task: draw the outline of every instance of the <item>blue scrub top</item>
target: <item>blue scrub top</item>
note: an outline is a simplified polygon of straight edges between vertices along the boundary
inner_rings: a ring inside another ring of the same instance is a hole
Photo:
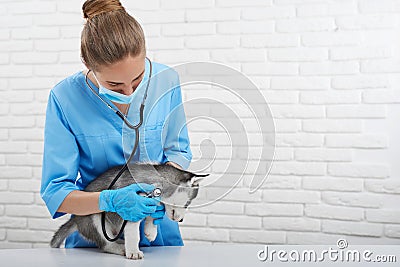
[[[85,75],[80,71],[58,83],[50,92],[46,114],[41,191],[41,195],[53,219],[66,214],[57,211],[66,196],[73,190],[83,190],[92,180],[111,167],[124,164],[129,156],[133,147],[135,138],[135,132],[124,125],[121,119],[90,90],[85,81]],[[140,128],[140,137],[139,146],[133,161],[147,161],[163,163],[170,161],[175,162],[187,170],[192,158],[184,111],[178,74],[171,68],[159,63],[152,62],[152,75],[145,104],[143,124]],[[143,235],[143,221],[140,227],[141,238],[139,246],[170,246],[183,245],[178,224],[165,216],[158,228],[157,239],[150,243]],[[130,106],[127,118],[133,124],[139,123],[139,108],[143,98],[150,71],[150,62],[146,60],[144,77],[137,88],[137,92]],[[76,231],[66,239],[65,247],[89,247],[95,245],[83,239]],[[98,93],[98,88],[88,80],[94,90]],[[107,99],[102,98],[117,110],[114,104]]]

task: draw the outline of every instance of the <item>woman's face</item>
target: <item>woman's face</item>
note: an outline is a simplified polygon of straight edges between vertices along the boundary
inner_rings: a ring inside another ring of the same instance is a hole
[[[103,66],[100,70],[95,72],[97,78],[101,85],[110,90],[126,95],[130,95],[137,87],[141,81],[144,75],[145,65],[145,55],[140,55],[135,57],[129,56],[120,61],[113,64],[109,66]]]

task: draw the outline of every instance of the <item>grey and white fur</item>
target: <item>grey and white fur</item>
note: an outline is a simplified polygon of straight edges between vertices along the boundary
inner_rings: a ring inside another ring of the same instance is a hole
[[[193,199],[197,196],[199,188],[199,181],[208,175],[199,175],[164,164],[160,165],[156,164],[133,163],[129,165],[129,169],[124,172],[111,189],[122,188],[134,183],[146,183],[154,185],[162,190],[161,201],[165,206],[166,214],[169,218],[175,221],[182,221],[186,210]],[[101,225],[101,214],[92,214],[90,215],[80,216],[76,215],[63,224],[54,235],[50,243],[51,247],[56,248],[60,246],[67,236],[76,231],[78,231],[86,239],[93,242],[101,249],[105,252],[122,255],[124,255],[129,259],[143,259],[143,253],[139,248],[140,235],[139,230],[140,221],[136,222],[127,222],[124,232],[125,243],[121,239],[114,242],[108,241],[103,235]],[[99,192],[108,188],[109,185],[121,168],[121,165],[108,170],[96,178],[86,187],[84,191],[91,192]],[[106,212],[106,229],[109,236],[113,237],[117,235],[124,220],[116,213]],[[150,242],[155,240],[157,233],[157,226],[153,224],[153,218],[149,216],[145,218],[144,233],[146,237]]]

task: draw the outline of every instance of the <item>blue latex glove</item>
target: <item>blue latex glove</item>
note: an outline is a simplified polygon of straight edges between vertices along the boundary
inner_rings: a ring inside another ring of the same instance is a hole
[[[159,203],[159,199],[155,198],[150,198],[142,196],[137,193],[144,192],[151,192],[155,187],[149,184],[139,183],[141,184],[133,184],[126,187],[114,190],[104,190],[100,193],[99,200],[99,209],[103,211],[110,212],[115,212],[119,215],[125,220],[135,222],[139,221],[155,213],[157,208],[157,204]]]
[[[160,224],[162,220],[164,215],[165,215],[165,208],[164,204],[160,203],[159,204],[158,206],[157,204],[156,211],[150,216],[154,218],[153,223],[154,225],[158,225]]]

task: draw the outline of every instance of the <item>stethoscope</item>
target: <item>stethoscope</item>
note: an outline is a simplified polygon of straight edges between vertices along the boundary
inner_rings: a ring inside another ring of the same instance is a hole
[[[116,176],[110,184],[108,189],[111,189],[116,182],[124,172],[128,169],[128,165],[136,151],[138,146],[139,140],[139,129],[143,122],[144,111],[145,103],[150,82],[152,74],[152,62],[146,57],[150,64],[149,77],[147,82],[145,91],[140,107],[140,121],[136,125],[132,125],[128,120],[127,117],[118,110],[113,107],[102,98],[92,87],[88,81],[88,75],[91,70],[86,73],[85,80],[91,91],[109,108],[118,115],[129,128],[135,130],[135,143],[131,153],[128,159]],[[110,238],[107,233],[105,227],[105,213],[103,210],[101,217],[101,221],[103,234],[108,241],[113,242],[119,239],[123,232],[127,222],[125,219],[117,236],[113,238]],[[162,192],[160,188],[156,188],[151,192],[146,194],[145,197],[157,197],[161,196]]]

